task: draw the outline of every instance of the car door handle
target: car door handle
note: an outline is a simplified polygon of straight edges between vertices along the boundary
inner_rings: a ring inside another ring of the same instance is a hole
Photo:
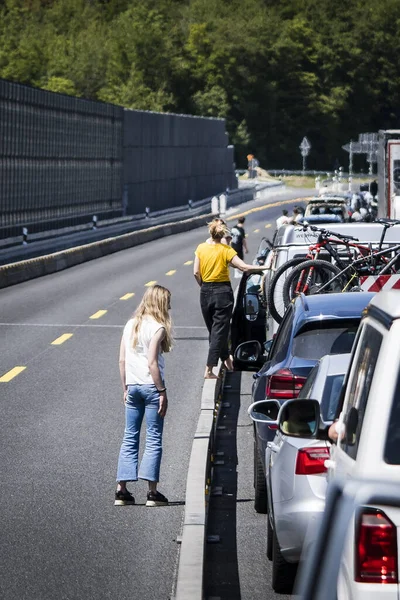
[[[268,442],[267,445],[268,448],[273,452],[278,452],[280,448],[279,447],[278,445],[272,442]]]

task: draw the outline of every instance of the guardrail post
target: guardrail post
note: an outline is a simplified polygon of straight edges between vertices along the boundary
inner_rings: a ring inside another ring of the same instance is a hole
[[[219,201],[218,197],[214,196],[211,200],[211,212],[214,214],[219,213]]]
[[[28,243],[28,229],[27,227],[23,227],[22,230],[22,243],[23,245],[27,245]]]
[[[188,203],[189,210],[192,210],[193,206],[193,201],[190,199],[189,198]]]
[[[225,194],[221,194],[219,197],[219,211],[221,215],[224,215],[226,213],[227,203],[227,195]]]
[[[348,191],[352,191],[352,177],[353,176],[349,175],[348,180]]]
[[[97,229],[97,216],[95,215],[93,215],[92,220],[92,229],[95,230]]]
[[[151,208],[147,207],[145,209],[145,217],[148,218],[150,217],[150,209]]]

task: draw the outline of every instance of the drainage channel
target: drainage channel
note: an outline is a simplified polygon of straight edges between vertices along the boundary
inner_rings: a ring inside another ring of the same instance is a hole
[[[207,518],[203,588],[205,600],[223,599],[236,600],[241,599],[237,545],[237,492],[238,488],[237,473],[237,428],[240,405],[241,372],[226,373],[222,394],[220,410],[215,432],[210,482],[208,514]]]

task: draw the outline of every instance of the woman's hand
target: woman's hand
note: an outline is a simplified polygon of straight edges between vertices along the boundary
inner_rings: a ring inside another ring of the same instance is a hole
[[[124,388],[123,395],[123,404],[126,405],[127,394],[128,394],[127,390],[125,389]]]
[[[167,411],[168,405],[168,403],[166,391],[160,393],[158,414],[163,418],[165,417]]]

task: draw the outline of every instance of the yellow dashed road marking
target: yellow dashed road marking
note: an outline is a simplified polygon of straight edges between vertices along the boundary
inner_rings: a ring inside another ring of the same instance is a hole
[[[154,285],[158,282],[155,280],[151,281],[150,281],[145,284],[145,287],[149,287]]]
[[[184,265],[189,265],[193,264],[193,260],[189,260],[185,262]]]
[[[0,378],[0,382],[8,382],[10,381],[19,374],[27,368],[24,366],[17,366],[12,369],[6,373],[1,377]]]
[[[255,228],[254,233],[258,233],[260,230],[261,229],[256,229]]]
[[[71,333],[67,333],[62,335],[52,342],[51,345],[60,345],[62,344],[73,336],[73,334]]]
[[[166,273],[167,276],[171,276],[176,273],[176,270],[171,270],[167,272]]]
[[[265,227],[266,229],[271,227],[271,226],[270,222],[269,224],[266,224]]]
[[[101,317],[107,313],[107,310],[99,310],[91,316],[88,318],[93,319],[97,319]]]
[[[132,293],[126,293],[124,296],[120,297],[120,300],[127,300],[131,298],[136,294]]]

